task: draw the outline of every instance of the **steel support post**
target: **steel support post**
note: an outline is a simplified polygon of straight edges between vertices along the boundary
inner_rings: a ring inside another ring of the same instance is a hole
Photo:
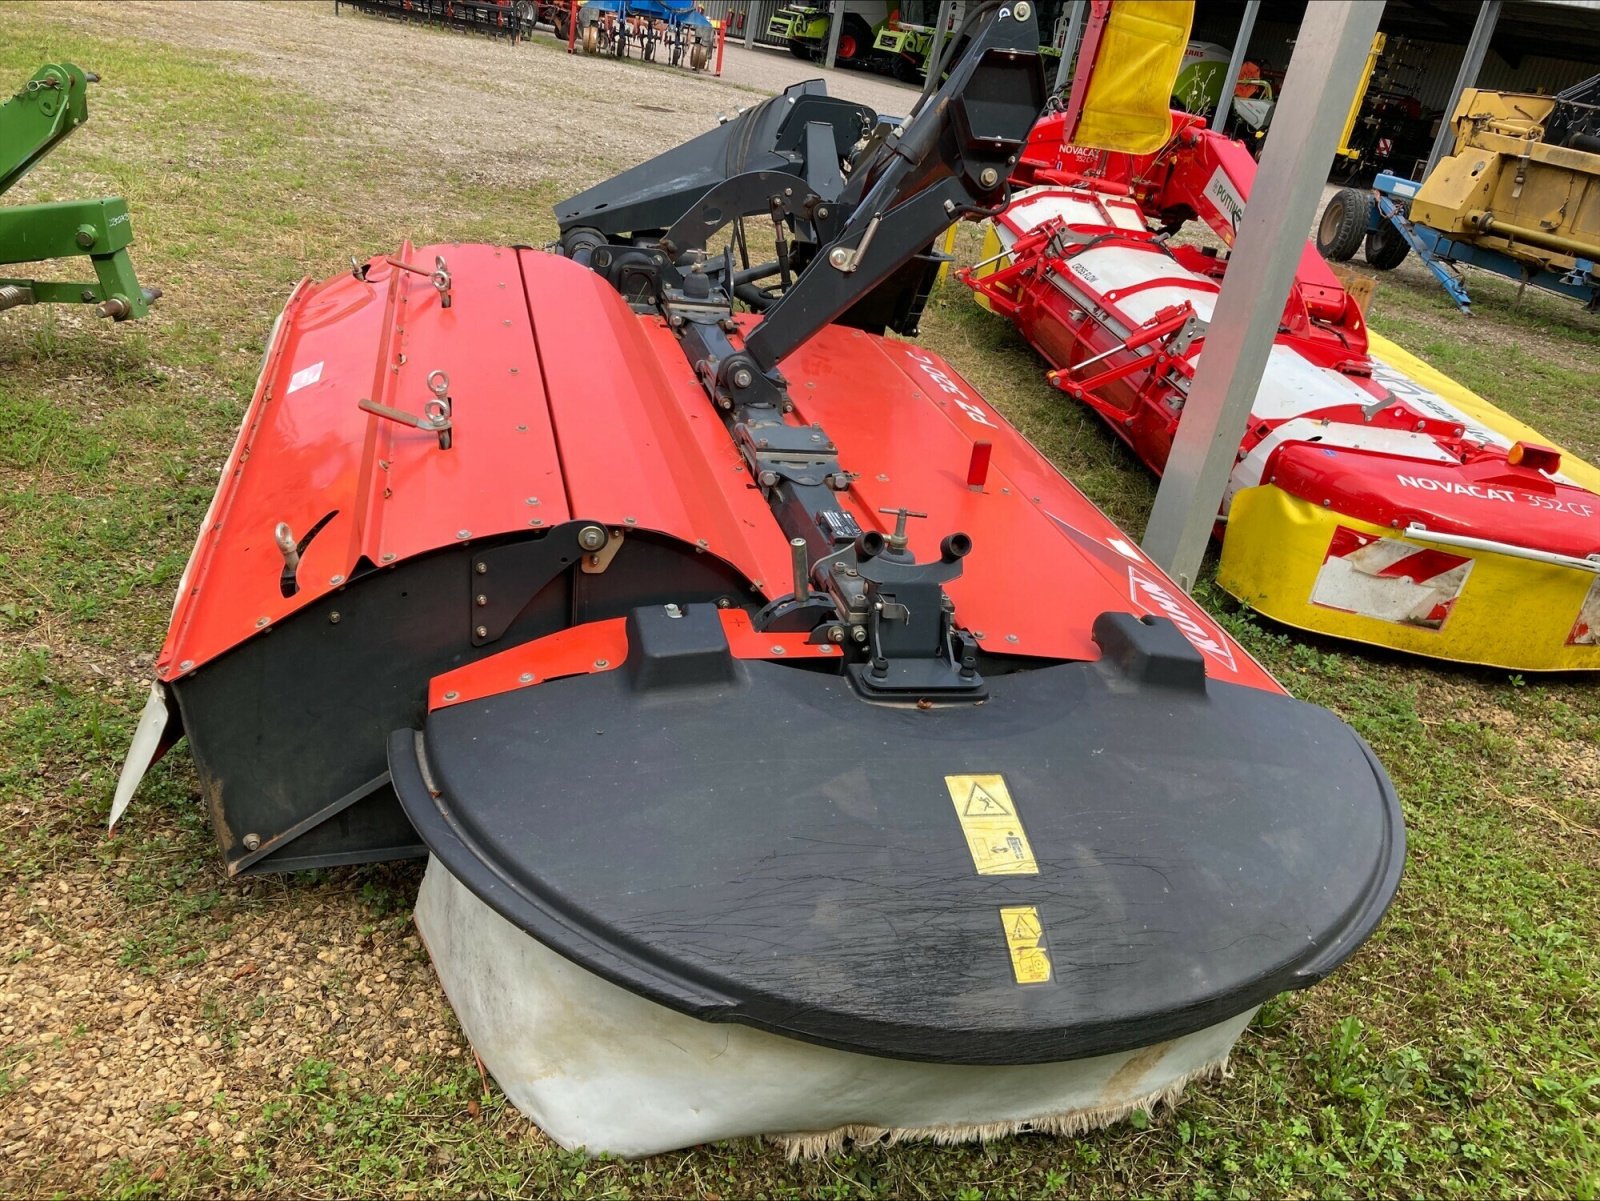
[[[744,11],[743,46],[747,49],[753,49],[756,25],[761,16],[761,12],[756,0],[747,0]],[[729,15],[731,19],[731,8]]]
[[[830,13],[825,60],[824,64],[826,69],[835,69],[838,46],[846,9],[846,4],[841,0],[836,0]]]
[[[1193,588],[1277,330],[1283,309],[1334,154],[1341,129],[1384,8],[1383,0],[1324,0],[1307,6],[1252,194],[1248,200],[1205,343],[1142,544],[1146,552],[1187,590]]]
[[[1440,126],[1424,170],[1418,178],[1425,181],[1453,141],[1454,132],[1451,118],[1464,90],[1475,85],[1495,30],[1502,5],[1501,0],[1487,0],[1480,9],[1447,103],[1440,119]]]
[[[925,69],[931,70],[940,61],[946,47],[945,39],[949,31],[948,24],[954,11],[954,0],[941,0],[935,23],[936,30],[929,55],[925,62]]]
[[[1240,71],[1246,58],[1249,43],[1261,5],[1261,0],[1247,0],[1224,81],[1223,92],[1210,120],[1210,127],[1214,130],[1222,129],[1231,113],[1231,106]]]
[[[1071,63],[1082,31],[1088,0],[1073,0],[1070,8],[1064,37],[1061,46],[1061,56],[1052,91],[1058,95],[1066,85],[1070,77]]]

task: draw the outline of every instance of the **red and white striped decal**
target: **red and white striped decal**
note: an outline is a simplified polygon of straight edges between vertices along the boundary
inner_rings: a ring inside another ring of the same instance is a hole
[[[1600,577],[1597,577],[1588,590],[1576,621],[1567,641],[1567,645],[1600,646]]]
[[[1340,525],[1335,531],[1311,593],[1311,603],[1399,624],[1437,630],[1443,627],[1466,584],[1474,561],[1469,557],[1417,546],[1400,539],[1377,537]]]

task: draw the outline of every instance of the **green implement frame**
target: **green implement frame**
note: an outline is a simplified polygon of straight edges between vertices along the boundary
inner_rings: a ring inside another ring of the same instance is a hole
[[[130,212],[124,199],[112,197],[0,208],[0,272],[13,265],[86,255],[96,276],[92,282],[46,282],[0,275],[0,310],[32,303],[87,303],[97,305],[97,312],[118,321],[145,316],[161,290],[139,286],[127,249],[133,240]],[[0,105],[0,195],[5,193],[54,147],[88,119],[87,86],[99,78],[71,64],[44,64],[14,97]]]

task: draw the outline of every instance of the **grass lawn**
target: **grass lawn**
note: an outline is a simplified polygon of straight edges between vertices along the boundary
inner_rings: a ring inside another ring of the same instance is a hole
[[[1233,608],[1205,578],[1197,595],[1296,695],[1334,708],[1371,741],[1397,783],[1409,826],[1410,858],[1397,903],[1373,940],[1323,986],[1268,1003],[1237,1048],[1231,1078],[1193,1089],[1177,1109],[1077,1139],[1022,1137],[983,1147],[870,1149],[792,1165],[773,1146],[744,1141],[632,1163],[592,1162],[554,1149],[481,1080],[408,925],[417,867],[374,867],[236,884],[224,879],[184,750],[155,769],[116,838],[103,830],[113,781],[138,715],[178,579],[251,389],[270,324],[293,283],[409,237],[539,243],[552,236],[556,183],[532,189],[449,167],[431,172],[384,147],[384,131],[339,129],[324,98],[252,70],[231,54],[71,30],[52,6],[0,5],[0,87],[20,85],[40,62],[69,56],[107,79],[91,96],[91,121],[7,199],[42,200],[116,191],[132,203],[139,274],[167,291],[151,321],[112,327],[79,310],[18,310],[0,317],[0,1193],[43,1195],[267,1194],[312,1196],[533,1192],[567,1196],[1371,1195],[1600,1196],[1600,691],[1592,681],[1443,668],[1287,633]],[[1401,273],[1383,278],[1371,317],[1376,327],[1577,452],[1600,456],[1600,319],[1474,276],[1480,316],[1460,319],[1439,290]],[[1154,493],[1152,481],[1095,421],[1043,384],[1041,365],[1010,329],[948,285],[933,304],[923,334],[1120,522],[1138,533]]]

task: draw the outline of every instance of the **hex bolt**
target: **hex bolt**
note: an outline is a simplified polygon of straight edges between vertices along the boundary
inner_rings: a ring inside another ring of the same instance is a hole
[[[488,603],[488,597],[484,594],[478,594],[475,598],[475,604],[479,607],[486,607]]]
[[[475,627],[474,632],[475,638],[482,639],[486,638],[488,634],[488,630],[486,626],[480,625]]]
[[[605,546],[608,540],[606,532],[602,527],[595,525],[589,525],[584,527],[578,532],[577,539],[579,546],[586,551],[597,551]]]
[[[753,373],[747,368],[740,367],[733,372],[732,381],[735,388],[741,390],[749,388],[753,384],[754,378]]]
[[[342,619],[340,611],[335,610],[335,611],[330,612],[328,620],[330,624],[339,624]]]
[[[253,832],[245,835],[241,842],[247,851],[255,851],[260,847],[262,840],[259,834]]]
[[[486,574],[488,570],[488,564],[484,561],[477,561],[474,566],[475,573],[481,575]]]
[[[981,185],[985,188],[991,188],[995,187],[999,180],[999,173],[995,168],[989,167],[983,169],[980,173],[979,180]]]

